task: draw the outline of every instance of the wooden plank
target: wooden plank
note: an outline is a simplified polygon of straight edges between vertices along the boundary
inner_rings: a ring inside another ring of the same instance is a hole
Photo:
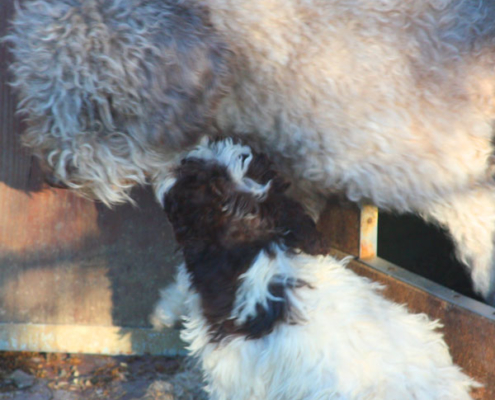
[[[79,198],[65,191],[47,189],[37,193],[28,193],[0,185],[0,197],[2,206],[0,232],[0,322],[8,323],[67,324],[144,327],[149,326],[148,318],[158,297],[159,291],[170,279],[175,266],[181,259],[175,252],[175,241],[165,216],[147,190],[134,194],[141,207],[122,206],[114,210]]]

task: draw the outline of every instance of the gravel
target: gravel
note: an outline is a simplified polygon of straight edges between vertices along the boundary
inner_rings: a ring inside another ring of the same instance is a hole
[[[191,361],[183,357],[172,358],[152,356],[111,357],[107,356],[33,353],[0,352],[0,400],[94,400],[98,399],[115,400],[208,400],[203,388],[201,374]]]

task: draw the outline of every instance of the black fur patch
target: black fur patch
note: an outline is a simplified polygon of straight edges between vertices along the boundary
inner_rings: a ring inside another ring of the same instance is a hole
[[[225,167],[214,162],[191,158],[183,161],[176,171],[177,181],[165,197],[165,210],[173,226],[177,241],[183,250],[187,269],[191,275],[192,285],[201,297],[203,313],[209,324],[213,341],[218,341],[230,335],[242,335],[248,338],[259,338],[271,332],[279,321],[293,323],[286,291],[304,285],[304,282],[272,283],[268,289],[270,293],[281,301],[269,300],[267,309],[258,305],[256,316],[239,327],[230,318],[239,284],[239,276],[249,269],[257,255],[262,251],[269,253],[273,244],[284,245],[293,252],[299,249],[310,254],[327,254],[328,247],[316,228],[314,221],[306,214],[300,204],[288,198],[284,193],[289,185],[277,175],[266,157],[255,155],[247,175],[252,179],[263,184],[271,180],[271,187],[265,199],[261,201],[249,193],[239,192]]]
[[[271,180],[271,186],[269,194],[266,200],[261,207],[262,218],[270,220],[279,234],[279,238],[288,247],[293,249],[297,248],[308,254],[315,255],[328,255],[330,247],[328,242],[325,238],[317,229],[316,224],[312,218],[306,214],[302,206],[296,201],[288,197],[284,192],[289,188],[290,183],[282,178],[273,168],[271,161],[263,154],[255,154],[248,169],[247,176],[257,182],[264,184]]]
[[[266,308],[259,304],[256,307],[257,314],[255,318],[248,319],[246,323],[239,327],[238,331],[243,334],[249,339],[258,339],[271,332],[272,332],[277,322],[282,321],[293,324],[297,323],[297,319],[291,312],[291,306],[287,296],[287,290],[297,288],[304,286],[309,286],[306,282],[300,280],[296,281],[289,281],[284,284],[280,283],[271,283],[268,289],[270,294],[278,300],[268,300],[268,304]]]

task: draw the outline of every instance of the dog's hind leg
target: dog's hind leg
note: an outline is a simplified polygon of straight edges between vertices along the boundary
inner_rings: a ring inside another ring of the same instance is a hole
[[[488,303],[495,305],[495,253],[494,249],[495,231],[495,187],[487,185],[477,187],[462,193],[454,193],[444,200],[429,204],[421,213],[426,220],[437,223],[447,230],[454,242],[458,258],[468,266],[475,290],[486,299]]]

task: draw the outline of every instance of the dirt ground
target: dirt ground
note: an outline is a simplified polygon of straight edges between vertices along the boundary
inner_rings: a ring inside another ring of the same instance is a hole
[[[200,372],[192,365],[191,361],[181,357],[173,358],[146,356],[113,357],[105,356],[33,353],[0,352],[0,400],[94,400],[98,399],[119,400],[207,400],[202,388]]]

